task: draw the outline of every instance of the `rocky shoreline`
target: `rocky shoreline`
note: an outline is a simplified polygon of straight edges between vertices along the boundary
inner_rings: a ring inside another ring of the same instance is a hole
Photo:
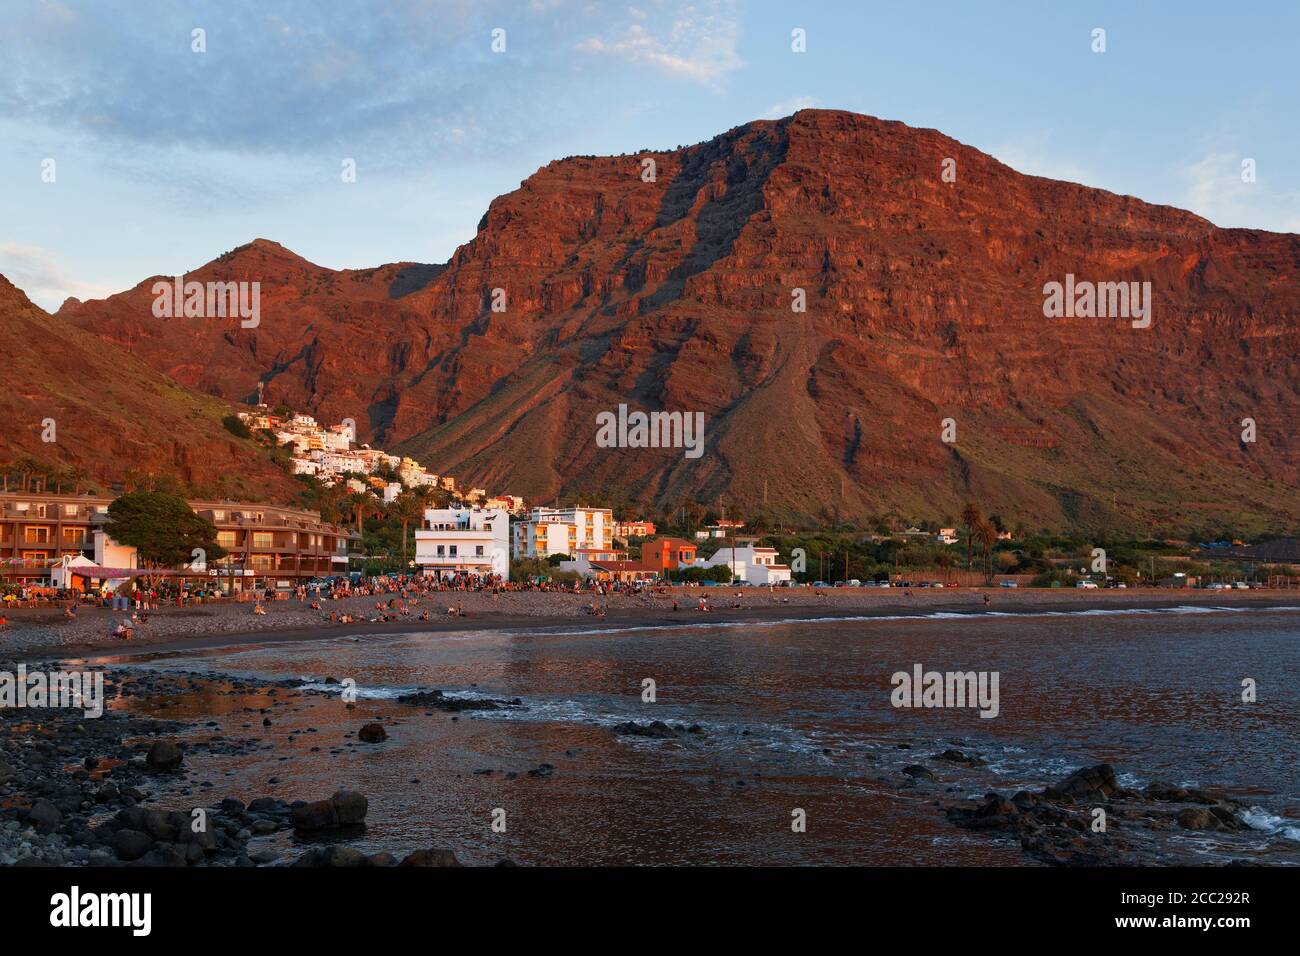
[[[180,673],[131,669],[105,675],[105,711],[94,720],[71,708],[0,709],[0,866],[459,866],[455,853],[443,847],[412,848],[399,859],[390,852],[366,853],[346,843],[364,833],[370,803],[362,793],[343,788],[324,800],[216,797],[216,785],[186,763],[200,753],[231,756],[272,748],[258,737],[202,733],[218,724],[202,719],[179,721],[162,716],[178,696],[203,692],[233,695],[262,694],[273,707],[243,707],[250,719],[242,728],[273,726],[274,705],[291,705],[307,695],[336,697],[339,681],[258,680],[195,672]],[[1151,865],[1198,862],[1197,857],[1169,851],[1170,836],[1249,833],[1241,804],[1221,792],[1153,783],[1139,790],[1122,786],[1109,763],[1083,768],[1038,791],[980,792],[976,775],[987,763],[976,751],[950,747],[891,771],[880,779],[896,789],[920,795],[953,826],[1000,841],[1018,842],[1027,862],[1069,866]],[[397,703],[430,716],[527,707],[520,698],[450,695],[434,688],[397,697]],[[615,739],[639,738],[652,745],[689,738],[708,744],[711,730],[699,724],[627,721],[607,728]],[[330,751],[378,744],[404,722],[401,715],[366,721]],[[278,834],[292,837],[289,848],[260,839]],[[549,777],[555,767],[545,762],[527,775]],[[181,797],[189,799],[188,812],[173,808]],[[912,752],[912,744],[896,743],[900,756]],[[28,668],[60,669],[50,662]],[[16,667],[0,661],[0,671]]]
[[[86,718],[81,710],[58,708],[0,708],[0,866],[190,866],[245,867],[269,865],[320,866],[461,866],[453,852],[442,848],[415,848],[400,860],[389,853],[365,854],[340,842],[306,849],[294,860],[277,850],[249,845],[257,837],[290,831],[298,841],[323,837],[336,842],[363,831],[369,804],[364,794],[343,789],[326,799],[313,801],[259,797],[247,802],[233,796],[213,800],[215,785],[208,779],[194,779],[184,761],[199,748],[228,755],[255,747],[258,741],[214,734],[199,742],[179,736],[190,724],[113,709],[112,703],[132,697],[158,698],[196,688],[214,677],[136,671],[120,678],[105,674],[105,712],[97,718]],[[261,682],[242,679],[229,685],[233,694],[257,687],[273,692],[299,686],[297,681]],[[194,797],[191,812],[163,808],[161,799],[181,795]],[[52,662],[29,669],[57,670],[61,666]],[[17,665],[0,661],[0,670],[13,671]]]

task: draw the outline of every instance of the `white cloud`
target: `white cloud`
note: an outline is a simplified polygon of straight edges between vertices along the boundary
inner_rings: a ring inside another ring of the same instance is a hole
[[[992,148],[987,151],[1000,161],[1021,173],[1097,187],[1101,185],[1097,176],[1087,169],[1054,153],[1048,145],[1046,134],[1038,133]]]
[[[763,113],[760,118],[765,119],[778,119],[792,114],[800,110],[812,108],[816,105],[814,97],[807,95],[801,95],[792,97],[774,104]]]
[[[642,22],[628,22],[610,38],[588,37],[577,44],[577,50],[591,54],[613,56],[717,89],[726,75],[745,66],[737,51],[739,25],[730,2],[706,4],[687,4],[680,6],[662,31],[646,25],[650,21],[640,9],[632,8],[631,15]]]
[[[1300,232],[1300,189],[1280,190],[1271,188],[1271,176],[1267,163],[1227,151],[1214,151],[1182,167],[1179,172],[1186,183],[1183,202],[1188,209],[1222,227],[1255,228],[1286,232]],[[1242,182],[1242,161],[1247,158],[1256,160],[1256,182]]]
[[[70,296],[81,299],[102,298],[121,290],[78,280],[69,276],[61,263],[53,253],[41,247],[7,242],[0,244],[0,272],[27,295],[34,303],[48,311],[54,311]]]

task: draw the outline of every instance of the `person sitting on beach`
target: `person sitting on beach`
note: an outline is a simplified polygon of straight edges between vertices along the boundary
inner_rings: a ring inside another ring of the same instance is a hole
[[[710,609],[707,602],[707,598],[703,596],[699,598],[697,608],[698,611],[709,611]]]
[[[264,615],[267,613],[263,605],[259,602],[254,605],[252,612],[255,615]]]
[[[429,612],[426,610],[419,615],[419,619],[422,621],[429,621]]]
[[[70,605],[65,608],[65,618],[69,621],[76,621],[77,609],[76,605]]]

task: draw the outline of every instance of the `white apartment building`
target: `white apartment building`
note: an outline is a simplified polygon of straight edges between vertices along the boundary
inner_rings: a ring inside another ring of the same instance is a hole
[[[791,572],[787,565],[780,563],[780,557],[776,549],[749,545],[732,548],[724,545],[708,559],[697,559],[694,565],[698,567],[729,566],[737,579],[747,581],[754,585],[785,584],[791,580]]]
[[[415,530],[416,551],[415,560],[426,577],[445,577],[460,572],[477,575],[498,575],[503,581],[509,579],[509,515],[503,509],[460,508],[426,509],[423,528]]]
[[[552,554],[566,554],[572,556],[583,550],[612,551],[614,524],[611,509],[576,506],[568,509],[533,508],[525,519],[515,523],[513,529],[513,553],[516,558],[544,558]]]

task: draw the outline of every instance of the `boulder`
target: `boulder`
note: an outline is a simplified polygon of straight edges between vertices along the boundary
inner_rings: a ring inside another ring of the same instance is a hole
[[[145,856],[153,846],[153,842],[147,834],[138,830],[120,829],[113,835],[112,846],[119,860],[130,862]]]
[[[296,830],[309,831],[326,829],[363,823],[368,809],[368,802],[366,797],[360,793],[348,791],[339,791],[327,800],[314,801],[294,807],[291,813],[291,823]]]
[[[27,813],[27,819],[40,833],[49,833],[54,831],[63,820],[62,814],[55,805],[48,800],[43,798],[35,801]]]
[[[1047,788],[1045,795],[1051,798],[1085,801],[1089,800],[1104,801],[1120,790],[1114,769],[1110,764],[1101,764],[1077,770],[1059,783]]]
[[[358,739],[367,743],[376,743],[385,740],[388,736],[383,726],[378,723],[368,723],[361,728],[358,732]]]
[[[169,741],[161,740],[154,742],[147,753],[146,763],[149,768],[158,771],[173,771],[181,766],[184,756],[183,752],[176,744]]]
[[[405,867],[457,867],[462,866],[451,850],[431,848],[430,849],[416,850],[409,854],[401,861],[400,866]]]

